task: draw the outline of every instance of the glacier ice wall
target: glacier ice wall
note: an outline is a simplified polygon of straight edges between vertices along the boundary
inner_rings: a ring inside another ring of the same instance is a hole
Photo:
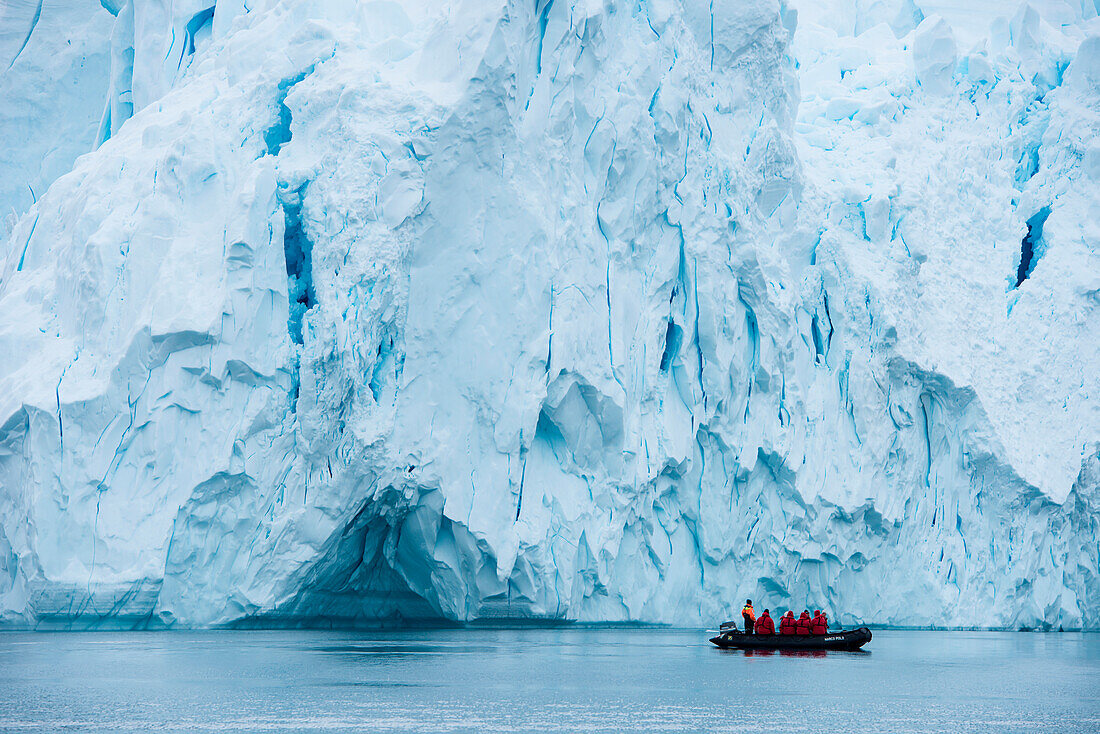
[[[130,0],[117,6],[54,2],[43,8],[96,18],[78,111],[38,107],[20,95],[73,59],[61,34],[37,34],[0,79],[16,96],[0,125],[27,132],[28,145],[4,158],[5,200],[17,213],[0,269],[0,621],[44,626],[347,623],[392,618],[714,621],[744,597],[833,609],[837,619],[906,625],[1100,627],[1100,402],[1100,24],[1088,3],[1042,7],[884,0],[852,3],[645,2],[432,3],[334,0],[182,3]],[[59,136],[67,174],[35,167]],[[31,203],[15,184],[52,184]]]
[[[110,36],[114,20],[108,10],[96,0],[5,0],[0,10],[0,119],[0,172],[0,238],[6,239],[15,221],[54,180],[70,170],[77,156],[94,149],[108,85]]]

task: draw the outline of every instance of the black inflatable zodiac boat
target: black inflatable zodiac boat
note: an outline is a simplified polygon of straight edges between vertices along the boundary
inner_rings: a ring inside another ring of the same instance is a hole
[[[750,650],[761,649],[784,650],[828,650],[851,651],[859,650],[873,638],[870,630],[865,627],[852,630],[832,632],[822,635],[764,635],[744,634],[734,626],[726,627],[732,623],[724,623],[719,635],[710,639],[713,644],[724,649],[745,649]]]

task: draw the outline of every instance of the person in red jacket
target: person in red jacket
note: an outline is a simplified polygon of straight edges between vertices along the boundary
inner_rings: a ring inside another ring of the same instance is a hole
[[[780,635],[796,635],[796,621],[792,611],[789,610],[781,619],[780,627],[779,631]]]
[[[811,627],[811,619],[808,610],[804,610],[800,616],[796,623],[796,634],[802,636],[809,635]]]
[[[827,622],[821,610],[815,610],[811,623],[810,633],[813,635],[825,635],[827,632]]]
[[[765,609],[759,618],[755,621],[755,635],[775,635],[775,630],[774,623],[769,614],[770,609]]]

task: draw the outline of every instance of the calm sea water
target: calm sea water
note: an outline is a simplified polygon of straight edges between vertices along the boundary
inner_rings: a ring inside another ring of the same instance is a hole
[[[481,629],[366,632],[254,631],[139,633],[0,633],[0,731],[458,731],[609,731],[818,732],[879,731],[1100,732],[1100,634],[877,632],[867,651],[806,657],[725,652],[708,645],[704,631],[559,628],[555,629]]]

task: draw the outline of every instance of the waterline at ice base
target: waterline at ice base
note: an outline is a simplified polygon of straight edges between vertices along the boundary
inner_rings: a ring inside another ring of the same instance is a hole
[[[0,237],[0,623],[31,628],[263,626],[498,620],[711,624],[734,616],[745,598],[828,609],[838,627],[1093,629],[1100,627],[1100,26],[1094,2],[870,0],[855,2],[499,1],[204,0],[41,1],[6,5],[0,17]]]

